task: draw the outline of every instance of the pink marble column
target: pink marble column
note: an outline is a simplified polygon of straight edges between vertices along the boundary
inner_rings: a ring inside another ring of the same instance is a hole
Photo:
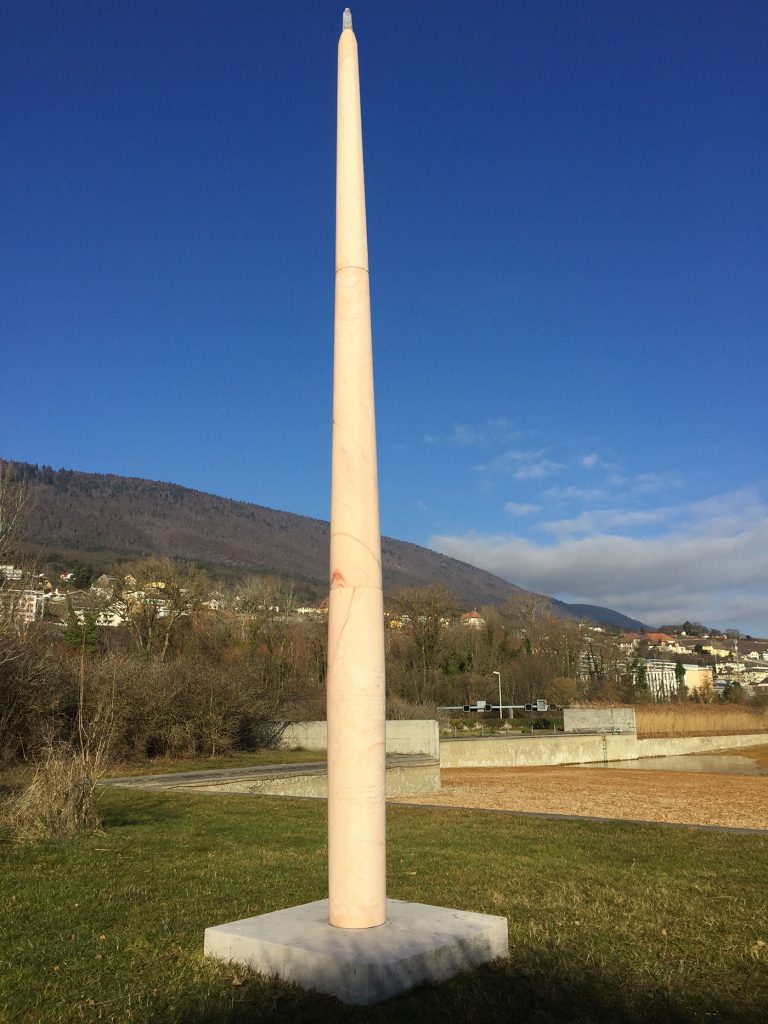
[[[328,759],[329,923],[336,927],[362,929],[382,925],[386,918],[385,808],[385,692],[383,610],[368,262],[357,41],[346,9],[338,51],[335,326],[328,670]]]

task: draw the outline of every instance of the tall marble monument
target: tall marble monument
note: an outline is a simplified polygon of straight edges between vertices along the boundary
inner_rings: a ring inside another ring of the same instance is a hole
[[[334,373],[327,694],[328,755],[329,919],[333,926],[367,929],[383,924],[386,916],[385,793],[385,703],[384,630],[368,259],[357,41],[346,9],[338,51]]]
[[[436,982],[507,953],[507,919],[386,898],[384,638],[368,262],[357,41],[347,8],[338,50],[335,326],[328,676],[328,899],[205,929],[205,953],[358,1004],[376,1003],[426,981]]]

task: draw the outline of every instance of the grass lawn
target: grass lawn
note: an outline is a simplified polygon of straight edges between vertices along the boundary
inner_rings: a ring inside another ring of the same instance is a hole
[[[768,1020],[768,837],[643,826],[524,818],[479,812],[394,807],[389,813],[389,892],[392,897],[507,915],[510,927],[511,959],[372,1008],[355,1008],[202,959],[203,927],[321,898],[326,894],[325,805],[316,801],[105,790],[99,800],[106,831],[65,844],[45,842],[20,847],[0,840],[0,876],[3,882],[0,954],[0,1020],[11,1022],[93,1021],[190,1024],[274,1022],[509,1022],[601,1024],[727,1024]]]

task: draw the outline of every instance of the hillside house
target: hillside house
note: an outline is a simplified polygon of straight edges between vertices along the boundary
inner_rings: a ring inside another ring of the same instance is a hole
[[[0,590],[0,609],[4,618],[9,619],[18,625],[25,626],[35,621],[43,618],[46,598],[44,592],[40,590],[24,589],[8,589]]]
[[[661,702],[669,700],[676,696],[679,690],[677,662],[660,659],[648,659],[641,663],[645,666],[645,681],[654,699]],[[683,664],[684,675],[683,682],[690,695],[695,692],[704,693],[713,688],[713,673],[710,667],[691,664]],[[639,666],[636,670],[636,682],[639,674]]]
[[[712,668],[708,666],[689,664],[684,664],[685,674],[684,682],[689,694],[697,693],[702,694],[712,691],[714,680]]]
[[[116,627],[122,625],[126,620],[120,613],[116,606],[99,610],[96,620],[97,626],[112,627]],[[78,622],[84,622],[87,611],[86,609],[75,610],[75,616]]]
[[[618,644],[619,648],[624,652],[629,653],[637,649],[644,635],[637,633],[625,633],[621,635]]]
[[[117,580],[115,576],[103,574],[92,582],[91,589],[95,592],[107,593],[111,594],[115,587]]]

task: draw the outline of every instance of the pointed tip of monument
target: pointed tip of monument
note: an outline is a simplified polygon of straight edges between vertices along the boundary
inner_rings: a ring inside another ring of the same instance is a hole
[[[352,29],[352,16],[350,8],[345,8],[343,14],[343,30]]]

